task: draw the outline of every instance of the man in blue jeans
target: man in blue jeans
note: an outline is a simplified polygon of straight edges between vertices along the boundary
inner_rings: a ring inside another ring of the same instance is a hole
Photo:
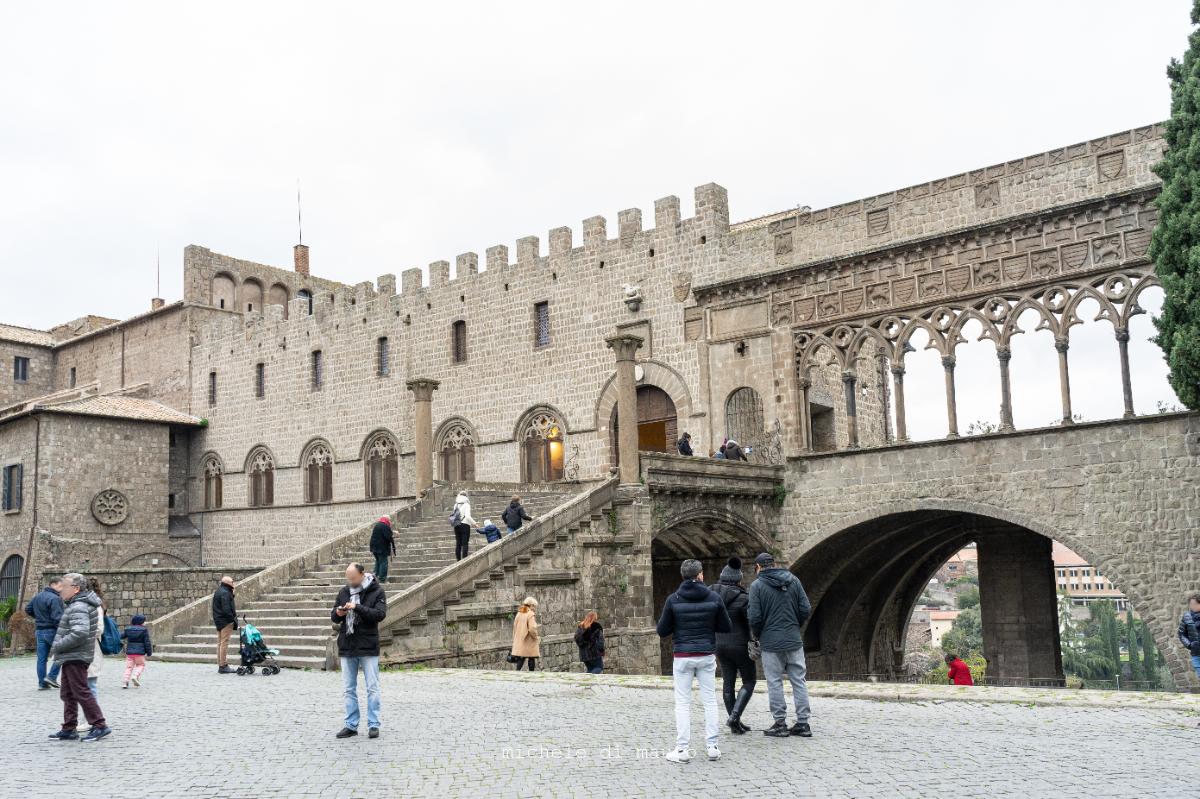
[[[60,596],[61,580],[54,577],[48,585],[32,598],[26,607],[26,614],[35,620],[37,651],[36,669],[39,689],[46,690],[59,687],[57,680],[61,668],[57,662],[47,671],[47,662],[59,623],[64,611],[64,604]]]
[[[1191,664],[1197,675],[1200,679],[1200,592],[1195,592],[1188,595],[1188,610],[1183,613],[1178,629],[1178,637],[1180,642],[1189,652]]]
[[[698,682],[705,718],[705,740],[708,760],[717,760],[722,756],[718,746],[719,720],[715,689],[716,655],[716,633],[728,633],[733,628],[722,598],[703,584],[702,563],[691,558],[681,564],[682,585],[666,601],[657,624],[657,632],[660,637],[672,636],[674,693],[677,736],[675,749],[663,756],[668,763],[685,764],[692,758],[689,748],[693,681]]]
[[[343,680],[345,716],[344,727],[334,737],[341,739],[356,736],[360,718],[360,710],[357,692],[358,674],[362,671],[367,695],[367,715],[368,737],[374,739],[379,736],[381,701],[379,678],[379,640],[378,625],[386,616],[386,594],[373,574],[365,573],[362,564],[352,563],[346,570],[347,584],[340,590],[330,618],[339,629],[337,641]]]

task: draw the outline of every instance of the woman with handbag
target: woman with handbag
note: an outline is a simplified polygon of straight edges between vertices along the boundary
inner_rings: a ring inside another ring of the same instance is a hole
[[[509,662],[515,663],[515,669],[519,671],[527,662],[529,671],[536,671],[536,661],[540,655],[540,636],[535,615],[538,602],[530,595],[523,600],[514,619],[513,636],[513,642]]]
[[[729,615],[732,627],[730,633],[716,633],[717,650],[716,654],[721,667],[723,682],[723,699],[729,716],[727,723],[733,734],[743,734],[751,729],[741,722],[741,717],[752,695],[756,680],[756,666],[750,654],[757,645],[751,636],[747,612],[749,599],[747,591],[742,586],[741,559],[732,556],[721,571],[719,582],[713,589],[721,598]],[[740,690],[736,690],[736,679],[740,675],[742,683]]]

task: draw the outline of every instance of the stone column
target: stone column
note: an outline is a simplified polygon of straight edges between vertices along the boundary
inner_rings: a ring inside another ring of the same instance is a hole
[[[1009,363],[1011,359],[1011,350],[1007,347],[999,347],[996,351],[999,364],[1001,397],[1000,412],[1000,431],[1011,431],[1015,429],[1012,412]]]
[[[1055,346],[1059,356],[1059,366],[1060,386],[1062,405],[1062,425],[1073,425],[1073,416],[1071,404],[1068,364],[1069,339],[1065,337],[1056,337]]]
[[[621,485],[639,484],[640,470],[638,447],[638,422],[636,402],[635,353],[643,344],[643,338],[628,334],[616,334],[605,339],[607,346],[615,352],[616,366],[619,477]]]
[[[852,370],[847,370],[842,373],[842,380],[844,385],[847,421],[848,443],[848,448],[855,448],[859,447],[856,407],[856,373]]]
[[[1128,328],[1119,327],[1114,330],[1119,349],[1121,374],[1124,406],[1124,418],[1134,418],[1134,412],[1128,350],[1129,334]]]
[[[439,387],[439,381],[426,378],[417,378],[406,381],[406,386],[414,395],[414,447],[415,451],[414,484],[416,496],[433,485],[432,454],[433,440],[431,403],[433,391]]]
[[[897,442],[902,443],[908,441],[906,424],[904,390],[905,367],[901,364],[895,364],[891,366],[894,388]]]
[[[800,428],[801,444],[803,451],[809,452],[813,451],[810,408],[808,397],[808,392],[811,387],[811,379],[807,377],[800,377],[797,382],[799,395],[798,423]]]
[[[1051,540],[1022,528],[1009,528],[990,532],[981,532],[977,539],[980,599],[984,655],[988,662],[986,675],[998,685],[1061,685],[1063,680],[1055,582]]]
[[[956,361],[956,357],[952,354],[942,357],[942,363],[945,373],[945,388],[948,423],[948,438],[955,438],[959,436],[958,428],[954,372]]]

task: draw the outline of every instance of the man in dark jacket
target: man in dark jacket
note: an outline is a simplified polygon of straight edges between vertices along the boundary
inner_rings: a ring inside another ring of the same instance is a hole
[[[381,585],[356,562],[346,568],[347,584],[340,590],[331,613],[331,620],[338,629],[337,643],[343,677],[345,718],[344,728],[334,736],[339,739],[356,736],[360,717],[360,710],[357,692],[358,672],[362,670],[367,696],[367,709],[369,738],[377,738],[379,734],[381,702],[379,679],[379,623],[386,618],[386,597]]]
[[[39,690],[46,690],[59,687],[57,680],[61,668],[57,662],[47,670],[50,649],[65,606],[60,596],[61,579],[55,578],[49,581],[49,585],[43,589],[30,600],[25,609],[26,614],[35,621],[37,650],[36,667]]]
[[[526,512],[521,504],[519,496],[513,496],[509,505],[502,513],[501,518],[507,528],[507,534],[511,535],[521,528],[524,521],[531,521],[532,519]]]
[[[680,454],[686,456],[692,456],[693,452],[690,433],[684,432],[682,436],[677,443],[677,449]]]
[[[657,625],[658,636],[673,638],[673,669],[677,734],[676,749],[665,756],[666,761],[685,764],[689,759],[691,692],[694,679],[698,681],[701,698],[704,706],[707,756],[712,761],[722,756],[717,746],[719,723],[715,691],[717,633],[728,633],[732,630],[729,616],[720,597],[703,584],[702,564],[697,560],[689,559],[681,564],[682,583],[679,589],[668,597]]]
[[[741,447],[737,441],[730,439],[726,444],[724,451],[724,455],[725,459],[733,461],[748,461]]]
[[[394,535],[389,516],[383,515],[375,524],[372,531],[369,547],[371,553],[375,559],[375,577],[381,582],[388,582],[389,557],[396,554]]]
[[[811,614],[811,605],[799,580],[789,570],[776,566],[773,556],[762,552],[755,560],[757,577],[750,589],[748,618],[752,634],[758,638],[761,646],[763,669],[768,686],[769,706],[776,723],[763,734],[773,737],[785,737],[792,735],[811,737],[809,699],[806,684],[806,666],[803,645],[802,628]],[[786,722],[786,703],[783,687],[783,678],[785,671],[791,683],[797,721],[789,730]]]
[[[1189,594],[1188,601],[1188,610],[1183,614],[1178,629],[1178,637],[1180,642],[1189,652],[1191,664],[1198,677],[1200,677],[1200,592]]]
[[[750,635],[747,611],[748,607],[748,594],[742,586],[742,561],[736,557],[731,557],[721,572],[719,582],[713,589],[722,600],[731,619],[731,632],[716,634],[717,658],[721,666],[723,681],[723,697],[728,716],[727,724],[734,734],[744,734],[750,728],[741,723],[741,716],[752,695],[756,680],[756,666],[749,654],[748,646]],[[740,691],[736,690],[736,680],[740,676],[743,683]]]
[[[218,673],[225,674],[235,672],[227,664],[227,653],[229,641],[233,631],[237,628],[237,617],[234,594],[234,582],[232,577],[224,576],[214,594],[212,601],[212,617],[214,625],[218,633],[218,646],[217,650],[218,668]]]
[[[96,700],[88,685],[88,669],[94,658],[102,623],[101,599],[87,587],[87,580],[82,574],[70,573],[63,577],[60,592],[65,605],[50,653],[61,666],[60,697],[64,704],[63,728],[48,737],[59,740],[78,740],[78,708],[82,706],[86,720],[92,727],[83,740],[90,742],[106,737],[111,731]]]

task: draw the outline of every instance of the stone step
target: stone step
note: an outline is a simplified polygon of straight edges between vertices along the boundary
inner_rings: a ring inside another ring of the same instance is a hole
[[[264,638],[269,640],[274,637],[283,635],[314,634],[319,631],[323,634],[331,630],[332,623],[328,614],[320,617],[288,617],[269,619],[263,624],[255,624],[256,628],[260,631]],[[211,626],[201,627],[197,626],[182,635],[206,635],[211,634],[215,637],[216,633]],[[237,640],[238,636],[236,632],[230,640]]]
[[[163,655],[171,653],[210,653],[215,657],[217,650],[217,642],[215,637],[210,641],[201,641],[185,643],[169,643],[155,648],[155,655],[159,654],[161,648]],[[267,640],[268,647],[280,649],[280,656],[297,657],[323,657],[325,650],[323,643],[319,645],[302,645],[285,648],[273,644]],[[234,647],[230,646],[230,652],[234,651]]]
[[[263,631],[263,637],[268,647],[277,648],[284,652],[295,652],[300,647],[319,647],[323,649],[331,633],[331,627],[321,628],[297,628],[296,634],[290,635],[269,635]],[[180,635],[174,642],[163,646],[170,647],[176,644],[185,645],[199,644],[204,645],[215,645],[217,641],[216,634],[200,634],[193,633]]]
[[[165,652],[160,655],[157,650],[152,660],[158,660],[170,662],[184,662],[209,664],[216,668],[215,646],[211,654],[203,652]],[[325,658],[323,654],[319,657],[303,656],[286,656],[281,655],[275,658],[276,664],[286,668],[308,669],[323,670],[325,665]],[[230,667],[236,669],[241,660],[232,649],[228,652]]]

